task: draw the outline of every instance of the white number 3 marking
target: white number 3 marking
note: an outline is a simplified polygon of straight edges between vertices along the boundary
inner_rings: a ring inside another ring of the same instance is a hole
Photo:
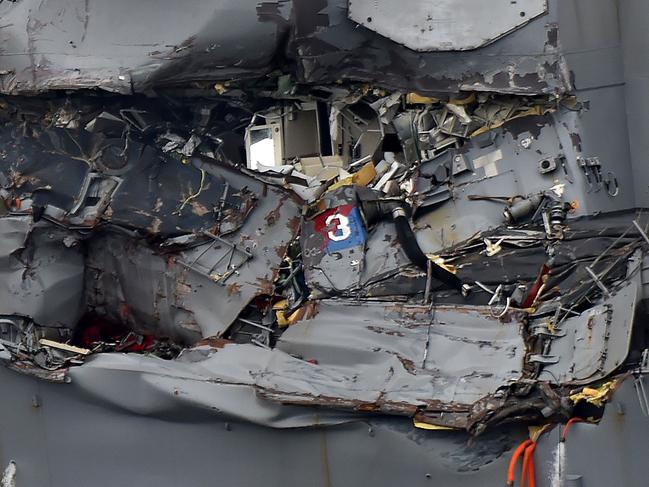
[[[331,240],[335,241],[339,241],[346,240],[351,234],[351,229],[349,225],[349,220],[347,216],[337,213],[328,216],[326,220],[326,225],[328,226],[333,222],[331,221],[338,220],[334,231],[329,231],[327,235]]]

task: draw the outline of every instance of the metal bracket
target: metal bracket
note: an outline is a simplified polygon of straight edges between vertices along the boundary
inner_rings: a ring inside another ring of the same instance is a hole
[[[649,373],[649,349],[646,349],[642,352],[639,370],[640,374]]]
[[[532,335],[537,336],[541,336],[546,337],[551,339],[558,338],[562,338],[566,336],[565,330],[556,329],[553,333],[549,328],[548,323],[539,323],[541,324],[534,325],[531,331]]]
[[[567,161],[566,157],[563,155],[559,155],[556,159],[558,160],[560,164],[564,174],[565,179],[571,184],[575,183],[574,182],[574,179],[572,175],[571,170],[568,168]]]
[[[185,267],[216,282],[221,285],[225,285],[225,281],[240,268],[246,263],[253,258],[252,252],[242,249],[218,236],[204,231],[203,235],[213,240],[193,261],[191,265],[178,259],[175,261]],[[218,242],[230,247],[230,251],[225,253],[213,264],[208,268],[198,263],[199,259],[205,255],[217,242]],[[214,274],[214,270],[227,256],[228,259],[225,273],[215,278]],[[237,252],[244,255],[244,259],[238,264],[232,265],[233,256]]]
[[[546,365],[549,364],[555,364],[560,361],[559,357],[551,355],[534,354],[529,356],[528,361],[530,363],[538,363]]]
[[[608,196],[615,197],[619,194],[619,184],[616,175],[612,171],[608,171],[605,179],[604,180],[604,184],[606,188]]]
[[[595,283],[605,295],[609,298],[611,297],[611,294],[609,290],[608,290],[600,279],[591,268],[592,267],[586,266],[585,269]]]
[[[0,360],[11,360],[12,356],[10,352],[0,343]]]
[[[642,414],[647,417],[649,417],[649,402],[644,384],[644,375],[640,375],[635,378],[634,387],[636,391]]]
[[[557,162],[560,158],[548,158],[550,157],[539,160],[538,165],[538,169],[540,174],[546,174],[554,172],[557,168]]]
[[[592,191],[596,192],[600,191],[604,184],[601,167],[601,163],[598,157],[591,157],[587,158],[581,157],[577,157],[577,163],[582,170],[586,178],[589,188],[586,192],[590,193]]]
[[[648,243],[649,243],[649,237],[644,230],[639,224],[636,219],[632,221],[633,226],[637,229],[643,239]]]

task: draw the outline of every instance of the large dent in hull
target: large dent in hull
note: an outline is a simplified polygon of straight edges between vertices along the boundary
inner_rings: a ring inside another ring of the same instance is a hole
[[[259,24],[256,14],[257,1],[252,0],[215,4],[211,2],[195,3],[190,10],[181,4],[168,3],[163,6],[156,2],[104,2],[92,0],[77,0],[59,5],[29,1],[4,2],[0,7],[3,24],[2,58],[12,60],[0,77],[3,93],[37,92],[60,89],[100,87],[105,90],[121,93],[139,92],[146,86],[179,76],[187,81],[186,74],[191,73],[197,80],[214,68],[209,68],[216,52],[220,65],[229,66],[221,71],[224,78],[264,70],[274,55],[278,40],[276,28],[271,24]],[[242,37],[242,31],[251,34]]]
[[[297,63],[297,80],[310,84],[334,82],[342,78],[380,83],[394,89],[408,89],[426,92],[455,92],[468,89],[522,94],[563,93],[571,87],[565,63],[556,43],[556,26],[551,25],[557,9],[552,3],[549,17],[543,17],[487,47],[466,53],[418,53],[366,29],[360,29],[346,16],[347,0],[276,2],[228,1],[215,5],[208,2],[198,3],[190,10],[169,2],[163,5],[138,2],[106,3],[93,0],[76,0],[61,8],[31,0],[0,4],[0,13],[5,21],[0,48],[3,69],[0,75],[0,92],[14,94],[43,92],[49,90],[96,88],[124,94],[148,92],[163,86],[182,85],[205,81],[202,90],[210,90],[215,80],[251,79],[282,69],[282,59]]]

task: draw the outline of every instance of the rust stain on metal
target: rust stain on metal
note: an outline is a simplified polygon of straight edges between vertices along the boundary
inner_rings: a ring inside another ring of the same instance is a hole
[[[396,356],[403,366],[406,371],[413,374],[416,372],[417,368],[412,360],[405,358],[398,354],[396,354]]]
[[[196,342],[195,346],[208,346],[216,350],[223,349],[226,345],[234,343],[233,341],[227,339],[216,337],[207,337]]]
[[[417,412],[418,406],[413,404],[395,401],[386,401],[380,398],[374,402],[370,402],[353,399],[346,399],[323,395],[315,396],[307,394],[287,394],[282,392],[269,389],[258,388],[258,393],[262,397],[279,402],[283,404],[304,405],[316,405],[324,407],[329,407],[337,409],[347,409],[362,412],[376,412],[412,416]]]
[[[211,211],[204,205],[199,202],[195,201],[194,200],[191,204],[192,210],[193,213],[198,216],[203,216]]]
[[[37,182],[37,178],[27,176],[20,173],[12,169],[9,172],[9,176],[10,182],[12,187],[17,188],[21,187],[28,182],[34,184]]]
[[[23,374],[30,375],[52,382],[59,383],[64,383],[68,368],[64,368],[50,371],[41,368],[29,362],[15,361],[16,362],[11,362],[6,365],[7,368]]]
[[[272,280],[271,280],[267,278],[257,278],[258,288],[261,294],[273,295],[274,286]]]
[[[377,326],[370,325],[366,328],[379,334],[384,334],[392,336],[404,337],[406,335],[402,332],[400,332],[396,330],[392,330]]]
[[[289,245],[287,244],[283,244],[285,245],[281,245],[275,248],[276,254],[279,256],[277,257],[284,258],[282,257],[286,256],[287,250]]]
[[[287,226],[291,231],[291,235],[295,236],[299,233],[301,225],[301,221],[302,221],[300,217],[295,216],[288,220]]]
[[[235,295],[239,295],[241,292],[242,287],[239,283],[235,282],[233,282],[227,286],[227,291],[229,296]]]
[[[282,194],[276,207],[267,213],[265,217],[267,224],[270,226],[276,223],[280,219],[281,213],[281,208],[286,200],[290,197],[286,194]]]
[[[317,301],[310,301],[302,308],[306,310],[305,311],[304,319],[308,320],[312,319],[317,315],[319,310],[318,303]]]
[[[314,318],[318,313],[318,301],[308,301],[305,305],[301,306],[298,310],[295,319],[295,323],[303,320],[309,320]]]
[[[270,226],[274,224],[279,220],[280,216],[280,208],[278,207],[268,212],[265,217],[267,224]]]

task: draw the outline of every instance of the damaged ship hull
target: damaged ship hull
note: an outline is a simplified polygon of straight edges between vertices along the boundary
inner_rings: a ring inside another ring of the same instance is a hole
[[[530,0],[494,1],[488,10],[477,0],[447,2],[347,0],[197,3],[184,5],[69,0],[60,4],[21,0],[0,3],[0,244],[0,375],[5,393],[0,404],[1,486],[226,485],[518,485],[558,487],[644,484],[642,450],[649,429],[647,300],[649,296],[649,196],[643,128],[647,121],[642,28],[649,10],[642,2]]]

